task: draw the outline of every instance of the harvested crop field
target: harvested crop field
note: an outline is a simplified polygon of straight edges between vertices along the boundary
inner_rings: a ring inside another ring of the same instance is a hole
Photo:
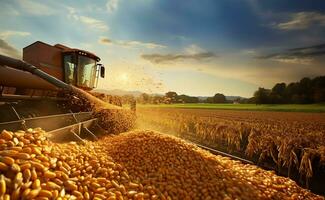
[[[1,191],[0,195],[5,199],[108,199],[239,199],[323,199],[323,197],[315,195],[306,190],[301,188],[288,178],[279,177],[272,172],[263,170],[255,166],[242,164],[224,157],[214,155],[180,139],[151,131],[136,131],[124,133],[116,136],[104,136],[100,141],[81,144],[71,143],[59,144],[48,141],[44,136],[45,132],[40,129],[30,129],[26,132],[21,131],[13,133],[6,131],[1,132],[0,157],[1,175],[0,179]]]
[[[158,108],[141,108],[138,113],[138,123],[141,128],[146,127],[155,130],[159,130],[168,133],[174,134],[179,137],[186,139],[248,159],[262,166],[265,165],[270,166],[281,174],[293,178],[301,185],[307,188],[311,188],[320,193],[324,193],[325,190],[319,181],[324,180],[325,158],[325,114],[307,113],[296,113],[278,112],[244,111],[211,110],[203,109],[180,109]]]

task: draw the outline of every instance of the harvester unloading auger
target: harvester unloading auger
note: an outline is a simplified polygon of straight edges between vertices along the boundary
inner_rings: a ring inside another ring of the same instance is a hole
[[[23,49],[23,60],[14,59],[0,54],[0,130],[6,129],[13,131],[31,128],[40,127],[48,132],[50,139],[58,141],[75,139],[80,140],[84,137],[91,137],[97,140],[97,133],[117,133],[126,131],[133,126],[135,119],[135,113],[132,111],[99,99],[89,93],[97,84],[100,75],[103,79],[105,75],[105,69],[103,65],[97,63],[101,59],[95,55],[89,52],[77,49],[73,49],[59,44],[52,46],[38,41],[28,46]],[[120,101],[115,103],[120,105]]]

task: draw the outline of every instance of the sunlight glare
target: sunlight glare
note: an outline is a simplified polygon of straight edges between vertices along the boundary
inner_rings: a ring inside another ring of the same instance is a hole
[[[128,74],[124,73],[122,73],[119,77],[118,79],[123,82],[127,82],[129,79],[129,78]]]

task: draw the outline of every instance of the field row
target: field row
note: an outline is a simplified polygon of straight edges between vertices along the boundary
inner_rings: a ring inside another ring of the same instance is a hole
[[[145,104],[139,105],[139,107],[144,108],[169,108],[192,109],[205,109],[232,110],[240,110],[263,111],[275,111],[296,112],[303,112],[324,113],[325,111],[325,104],[262,104],[258,105],[254,104],[229,104],[231,103],[224,104],[200,103],[188,103],[184,104]]]
[[[274,164],[278,169],[283,168],[287,169],[288,176],[292,176],[296,173],[305,178],[300,181],[308,186],[310,179],[314,178],[313,174],[315,171],[324,173],[325,161],[325,114],[293,113],[267,112],[249,112],[208,110],[194,109],[164,109],[144,108],[139,110],[138,115],[140,127],[152,128],[163,131],[171,131],[180,137],[198,141],[203,144],[223,149],[230,153],[236,152],[249,159],[256,161],[257,163],[270,162]]]

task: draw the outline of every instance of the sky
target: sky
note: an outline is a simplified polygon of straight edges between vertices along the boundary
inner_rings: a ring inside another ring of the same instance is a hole
[[[298,81],[302,78],[325,75],[325,0],[317,0],[186,0],[101,0],[95,1],[75,0],[0,0],[0,54],[21,58],[22,48],[36,41],[41,41],[53,45],[58,43],[92,52],[99,56],[106,69],[106,77],[99,80],[98,89],[119,89],[152,93],[164,93],[168,91],[175,91],[179,94],[198,96],[212,96],[217,93],[247,97],[251,97],[258,87],[270,88],[279,81],[287,83]]]

